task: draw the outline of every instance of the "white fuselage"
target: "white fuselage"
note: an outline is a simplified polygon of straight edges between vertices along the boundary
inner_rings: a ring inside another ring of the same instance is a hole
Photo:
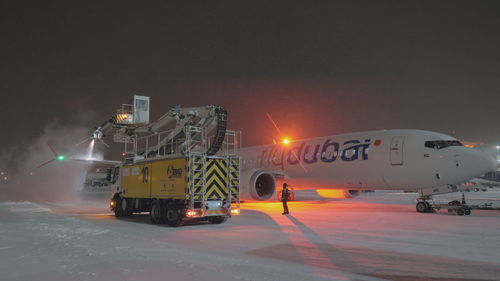
[[[241,149],[242,165],[242,182],[243,194],[258,200],[255,195],[262,184],[256,179],[262,174],[272,175],[276,179],[282,178],[296,189],[341,189],[356,190],[369,189],[374,190],[407,189],[412,190],[459,184],[492,170],[496,167],[496,163],[486,154],[474,149],[463,146],[453,137],[438,133],[419,130],[379,130],[338,135],[293,141],[287,145],[281,144],[250,147]]]

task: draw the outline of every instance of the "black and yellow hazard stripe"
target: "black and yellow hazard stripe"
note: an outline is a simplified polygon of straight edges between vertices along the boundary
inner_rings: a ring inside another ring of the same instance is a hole
[[[230,167],[231,189],[231,201],[235,201],[238,200],[239,196],[239,158],[229,158],[228,160],[230,164],[229,167]]]
[[[195,194],[195,198],[193,199],[198,200],[200,199],[200,195],[198,194],[202,194],[203,188],[203,176],[202,169],[204,168],[202,163],[203,160],[201,156],[193,156],[195,157],[190,157],[189,160],[187,167],[187,176],[193,178],[189,178],[185,181],[192,183],[192,185],[194,189],[193,193]],[[186,193],[189,193],[188,186],[186,186]]]
[[[212,158],[207,160],[205,164],[205,181],[206,185],[205,198],[206,200],[215,199],[222,199],[227,197],[227,167],[225,159],[216,159]]]
[[[186,182],[190,182],[192,187],[194,188],[193,192],[195,195],[195,200],[200,200],[202,199],[200,195],[204,192],[205,195],[204,200],[218,200],[227,198],[229,190],[228,189],[229,185],[231,189],[231,201],[233,202],[238,201],[239,195],[239,158],[229,158],[225,159],[215,158],[205,158],[205,166],[202,166],[203,160],[202,156],[189,157],[187,172],[188,170]],[[202,168],[205,172],[205,186],[203,186],[203,173]],[[231,183],[228,183],[228,176],[230,176]],[[188,187],[185,192],[189,192]]]

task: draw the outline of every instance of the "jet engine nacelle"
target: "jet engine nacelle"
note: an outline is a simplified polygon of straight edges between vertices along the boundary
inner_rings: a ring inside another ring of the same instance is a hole
[[[274,176],[271,172],[263,170],[256,170],[247,174],[247,177],[243,179],[242,183],[248,184],[246,192],[242,192],[242,197],[244,198],[256,200],[268,200],[272,198],[276,191],[276,180]]]
[[[335,199],[342,198],[353,198],[359,195],[360,191],[358,190],[338,189],[317,189],[316,192],[321,196],[325,198],[331,198]]]

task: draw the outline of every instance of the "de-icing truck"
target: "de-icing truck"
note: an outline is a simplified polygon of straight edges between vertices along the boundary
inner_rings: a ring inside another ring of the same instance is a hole
[[[188,221],[206,221],[216,224],[223,223],[233,215],[238,215],[240,211],[240,159],[237,154],[241,139],[241,133],[227,129],[227,112],[223,107],[212,105],[189,108],[174,107],[156,121],[149,123],[149,97],[135,95],[133,105],[123,105],[113,117],[94,129],[90,138],[94,141],[102,139],[107,131],[115,130],[113,140],[124,144],[123,161],[108,171],[108,179],[112,185],[112,193],[110,207],[117,217],[123,217],[142,212],[149,212],[152,224],[166,223],[170,226],[178,226]]]

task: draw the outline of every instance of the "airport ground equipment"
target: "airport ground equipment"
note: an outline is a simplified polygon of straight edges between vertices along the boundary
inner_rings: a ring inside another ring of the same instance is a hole
[[[419,198],[415,209],[419,212],[434,212],[437,210],[446,209],[450,213],[454,212],[460,216],[467,215],[471,215],[471,206],[467,205],[465,200],[465,196],[462,191],[462,197],[461,201],[455,200],[451,201],[446,204],[431,203],[427,200],[431,200],[431,195],[423,198]]]
[[[420,196],[417,200],[416,211],[422,213],[431,213],[438,209],[444,208],[444,206],[437,206],[437,208],[433,208],[436,204],[431,203],[432,197],[434,195],[448,193],[461,191],[460,190],[459,186],[455,185],[447,185],[434,188],[419,189],[418,192]],[[452,207],[452,210],[459,209],[456,207]],[[465,205],[465,201],[463,199],[464,203]]]
[[[107,179],[107,174],[104,172],[88,172],[85,176],[85,178],[81,192],[84,193],[109,193],[110,191],[109,181]]]
[[[187,221],[207,221],[215,224],[224,223],[229,217],[240,213],[240,159],[237,152],[241,143],[241,133],[227,129],[227,112],[223,107],[212,105],[189,108],[174,107],[156,121],[151,123],[137,122],[133,120],[148,120],[148,117],[135,118],[134,105],[125,105],[109,120],[99,126],[92,132],[91,139],[102,139],[109,130],[116,129],[113,140],[125,144],[123,163],[109,170],[108,178],[112,185],[112,198],[109,206],[118,218],[141,212],[149,212],[152,223],[157,224],[165,223],[171,226],[178,226]],[[172,127],[165,131],[168,126]]]
[[[458,215],[461,216],[466,215],[470,215],[471,213],[471,207],[466,204],[462,204],[462,203],[456,200],[455,200],[453,201],[452,201],[447,204],[430,204],[431,208],[435,210],[446,209],[450,213],[454,212]]]

